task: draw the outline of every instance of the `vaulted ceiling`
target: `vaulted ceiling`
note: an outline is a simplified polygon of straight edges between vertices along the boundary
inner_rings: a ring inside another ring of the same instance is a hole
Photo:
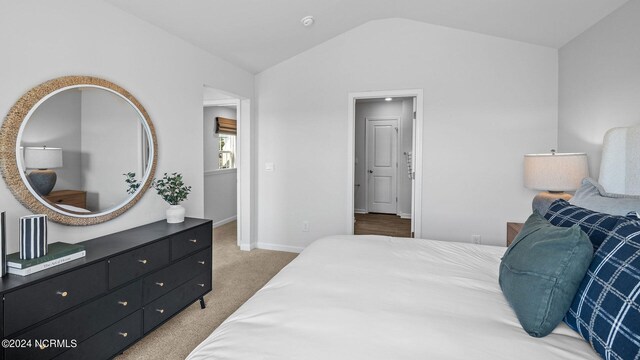
[[[105,0],[121,9],[155,25],[209,52],[254,73],[261,71],[353,28],[372,20],[387,18],[403,18],[506,38],[554,48],[559,48],[628,1],[626,0],[275,0]],[[301,17],[313,15],[317,23],[310,27],[303,27],[300,22]]]

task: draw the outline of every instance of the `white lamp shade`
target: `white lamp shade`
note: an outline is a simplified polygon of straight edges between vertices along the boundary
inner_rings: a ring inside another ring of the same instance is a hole
[[[24,159],[26,168],[35,169],[46,169],[59,168],[63,166],[62,148],[38,147],[26,147],[24,150]]]
[[[588,170],[587,155],[584,153],[554,153],[552,154],[527,154],[524,158],[524,186],[530,189],[549,191],[573,191],[579,188],[582,179],[589,176]]]

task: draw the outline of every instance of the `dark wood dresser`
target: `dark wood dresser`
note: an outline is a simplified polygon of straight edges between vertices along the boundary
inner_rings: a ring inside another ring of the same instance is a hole
[[[61,204],[74,206],[83,209],[87,209],[86,200],[87,191],[73,190],[57,190],[59,191],[54,191],[43,197],[52,203],[60,205]]]
[[[3,339],[3,359],[108,359],[120,353],[148,333],[197,300],[204,309],[203,296],[212,289],[212,221],[186,217],[184,224],[167,224],[165,220],[82,242],[86,249],[86,257],[63,264],[54,268],[23,277],[10,274],[0,280],[0,291],[3,299],[0,317]]]

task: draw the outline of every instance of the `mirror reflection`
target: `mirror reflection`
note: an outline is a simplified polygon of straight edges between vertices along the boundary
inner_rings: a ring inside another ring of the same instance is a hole
[[[141,114],[128,100],[108,89],[95,86],[81,85],[61,90],[48,97],[35,108],[25,121],[18,139],[18,164],[22,169],[23,180],[30,186],[30,190],[46,205],[56,210],[74,214],[90,214],[107,212],[123,205],[136,195],[129,193],[124,174],[135,173],[138,180],[142,180],[150,165],[150,151],[149,130]]]

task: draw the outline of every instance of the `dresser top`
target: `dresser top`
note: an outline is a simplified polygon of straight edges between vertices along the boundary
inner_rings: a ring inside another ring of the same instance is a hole
[[[79,243],[85,246],[86,256],[80,259],[75,260],[26,276],[21,276],[9,274],[0,279],[0,293],[5,293],[50,277],[59,275],[82,266],[101,261],[128,251],[208,223],[212,224],[212,220],[192,218],[185,218],[184,222],[176,224],[169,224],[164,220],[99,237]]]

